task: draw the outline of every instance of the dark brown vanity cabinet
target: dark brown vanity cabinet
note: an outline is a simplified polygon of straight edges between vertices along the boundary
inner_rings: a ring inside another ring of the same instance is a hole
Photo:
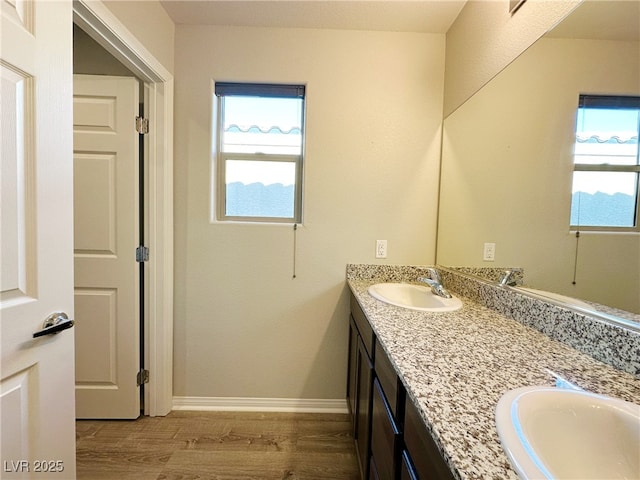
[[[449,480],[453,477],[412,401],[406,397],[405,389],[385,351],[377,341],[373,330],[356,299],[352,295],[349,337],[349,353],[347,391],[348,405],[354,426],[353,431],[362,480]]]
[[[353,423],[353,433],[362,479],[368,478],[370,457],[372,396],[373,380],[373,358],[375,337],[371,328],[356,300],[352,297],[349,337],[349,358],[347,392],[348,403]]]

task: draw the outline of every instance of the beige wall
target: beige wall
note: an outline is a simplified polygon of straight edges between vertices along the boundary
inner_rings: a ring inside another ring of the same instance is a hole
[[[582,0],[527,0],[514,15],[508,12],[509,0],[469,0],[446,35],[446,66],[444,112],[446,117],[459,106],[572,10]]]
[[[176,293],[174,395],[183,396],[344,399],[346,378],[348,297],[345,285],[346,263],[380,263],[374,257],[375,239],[388,239],[389,257],[382,262],[396,264],[428,264],[434,261],[444,65],[444,35],[319,30],[178,26],[176,31],[175,186]],[[297,278],[293,279],[293,230],[291,226],[210,223],[211,82],[216,80],[258,82],[299,82],[307,84],[307,124],[304,193],[304,225],[297,230]]]
[[[445,59],[443,35],[175,26],[156,0],[152,1],[107,1],[103,2],[176,77],[175,132],[175,243],[175,394],[180,396],[343,398],[346,361],[347,295],[344,285],[344,267],[347,262],[434,263],[441,113],[450,113],[574,7],[580,0],[557,2],[529,0],[513,18],[507,11],[507,1],[470,0],[446,37],[446,92],[444,86]],[[214,80],[301,82],[308,84],[307,151],[305,177],[305,223],[298,230],[297,279],[291,279],[293,264],[293,233],[290,227],[210,224],[210,83]],[[374,258],[375,239],[389,240],[389,259],[380,261]]]
[[[78,26],[74,24],[73,29],[73,70],[74,74],[110,75],[118,76],[135,76],[132,72],[94,40]]]
[[[139,0],[135,1],[127,0],[102,0],[103,4],[119,19],[129,31],[133,33],[144,46],[169,72],[173,73],[174,67],[174,49],[175,25],[158,0]]]
[[[576,241],[569,228],[572,176],[572,149],[575,132],[575,114],[580,93],[639,94],[638,42],[624,42],[550,39],[546,38],[539,41],[444,121],[441,209],[438,246],[438,263],[459,266],[521,266],[525,268],[525,281],[532,286],[640,313],[640,236],[636,234],[612,234],[582,233],[579,247],[577,284],[572,286]],[[483,242],[496,242],[496,262],[482,262]]]

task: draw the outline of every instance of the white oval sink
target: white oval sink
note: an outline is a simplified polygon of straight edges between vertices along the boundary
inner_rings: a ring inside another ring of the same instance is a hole
[[[443,298],[432,293],[430,287],[419,285],[404,283],[379,283],[369,287],[368,291],[371,296],[386,303],[397,306],[414,310],[436,312],[453,311],[462,307],[462,303],[460,299],[455,297],[449,298]]]
[[[496,424],[501,443],[512,465],[522,479],[640,479],[640,406],[626,401],[582,391],[539,386],[519,388],[508,392],[500,399],[496,408]]]

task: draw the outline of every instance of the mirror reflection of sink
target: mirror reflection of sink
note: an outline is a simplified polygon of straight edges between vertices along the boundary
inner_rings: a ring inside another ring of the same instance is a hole
[[[547,298],[553,300],[561,302],[569,306],[578,307],[591,310],[596,308],[592,305],[579,299],[559,294],[552,292],[526,287],[519,286],[514,289],[536,294],[535,295]]]
[[[640,479],[640,405],[613,398],[582,391],[550,387],[538,386],[519,388],[508,392],[500,399],[496,408],[496,425],[503,448],[517,473],[523,479]]]
[[[432,293],[430,287],[419,285],[404,283],[379,283],[369,287],[368,291],[370,295],[377,299],[389,304],[413,310],[437,312],[453,311],[462,307],[462,303],[460,299],[456,297],[448,298],[443,298]]]

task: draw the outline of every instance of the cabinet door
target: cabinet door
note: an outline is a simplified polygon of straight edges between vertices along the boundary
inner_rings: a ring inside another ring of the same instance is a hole
[[[351,416],[353,424],[353,429],[352,433],[355,439],[357,424],[357,371],[358,367],[357,363],[358,357],[358,333],[353,320],[350,316],[349,341],[348,370],[347,387],[347,401],[349,412]]]
[[[370,460],[370,466],[369,477],[368,475],[369,480],[380,480],[380,478],[378,475],[377,470],[373,456],[372,456]]]
[[[395,480],[396,476],[397,455],[401,434],[395,422],[381,386],[377,378],[374,381],[372,405],[372,413],[371,454],[377,469],[378,476],[380,480]]]
[[[373,377],[373,365],[362,342],[360,338],[358,343],[357,376],[357,414],[356,445],[361,471],[363,478],[368,478],[370,443],[371,411],[371,396]]]
[[[419,480],[419,479],[415,471],[408,453],[405,449],[402,454],[402,460],[401,467],[400,480]]]

